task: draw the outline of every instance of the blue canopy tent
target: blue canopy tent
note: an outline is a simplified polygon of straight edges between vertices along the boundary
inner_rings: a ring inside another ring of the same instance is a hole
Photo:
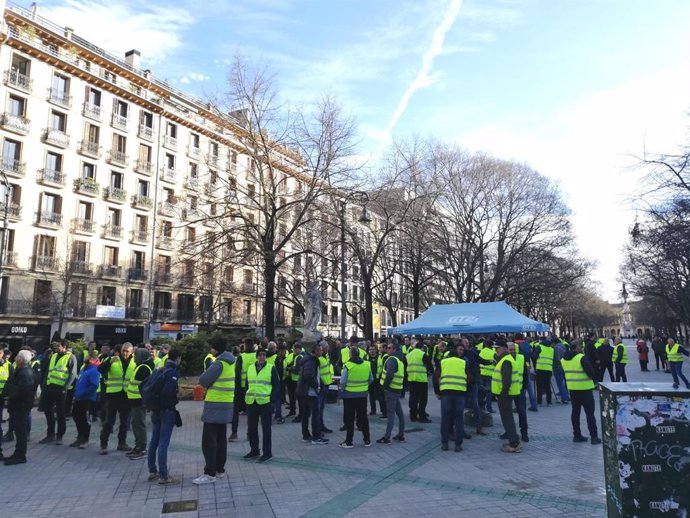
[[[405,335],[420,334],[467,334],[513,332],[549,332],[551,327],[546,324],[533,320],[521,314],[506,303],[502,302],[445,304],[435,305],[430,307],[416,319],[400,326],[388,329],[388,334],[401,334]]]

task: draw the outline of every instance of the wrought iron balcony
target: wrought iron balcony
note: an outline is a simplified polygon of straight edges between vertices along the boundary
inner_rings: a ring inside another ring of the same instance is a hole
[[[25,162],[20,161],[11,157],[2,157],[2,161],[0,164],[3,172],[11,176],[18,177],[24,177],[26,168]]]
[[[143,139],[150,141],[153,141],[153,128],[147,126],[143,124],[139,124],[138,131],[138,136]]]
[[[2,116],[2,127],[7,130],[22,135],[27,135],[30,130],[30,121],[28,118],[18,115],[12,114],[6,111]]]
[[[68,94],[68,92],[55,88],[48,88],[47,93],[48,97],[48,101],[59,106],[66,108],[71,108],[72,102],[72,96]]]
[[[40,169],[37,173],[37,182],[45,185],[49,185],[61,187],[65,185],[65,181],[66,177],[62,172],[44,168],[45,169]]]
[[[80,193],[85,195],[94,197],[99,195],[100,189],[100,185],[92,178],[87,177],[85,178],[79,178],[74,180],[74,188],[76,192]]]
[[[69,270],[72,274],[81,275],[92,275],[93,271],[92,264],[86,261],[74,260],[69,262]]]
[[[169,135],[164,135],[163,142],[163,146],[173,150],[177,149],[177,140],[176,138]]]
[[[107,264],[100,264],[98,270],[99,277],[120,278],[122,274],[122,267],[117,265]]]
[[[176,182],[176,172],[174,168],[164,167],[161,168],[160,179],[165,182],[174,183]]]
[[[83,116],[90,118],[97,121],[101,121],[101,107],[97,105],[88,102],[84,102],[83,105],[82,112]]]
[[[127,273],[127,279],[131,281],[146,281],[148,278],[148,270],[140,268],[128,268]]]
[[[107,224],[102,226],[102,237],[105,239],[119,240],[123,238],[124,232],[124,228],[118,225]]]
[[[71,222],[72,230],[74,232],[86,234],[95,234],[97,226],[95,221],[91,219],[79,218],[73,218]]]
[[[4,267],[11,268],[16,268],[18,265],[18,252],[9,251],[5,253],[4,260]]]
[[[59,268],[59,258],[52,256],[40,256],[33,256],[31,259],[31,265],[34,270],[51,271],[57,271]]]
[[[167,270],[158,270],[155,275],[155,282],[158,284],[172,284],[173,278],[172,273]]]
[[[131,230],[130,240],[132,243],[141,244],[147,244],[149,241],[150,232],[146,230]]]
[[[137,159],[135,162],[134,169],[136,172],[150,176],[153,171],[153,165],[150,161],[141,159]]]
[[[128,155],[124,152],[116,150],[109,150],[107,154],[106,161],[114,165],[123,167],[127,167],[129,160]]]
[[[156,241],[156,247],[169,250],[173,248],[174,244],[174,240],[172,236],[164,235],[158,235]]]
[[[7,208],[7,212],[8,218],[13,220],[17,220],[21,219],[22,207],[18,204],[11,201]],[[0,217],[4,217],[5,209],[5,204],[2,202],[0,202]]]
[[[152,198],[140,194],[136,194],[131,196],[132,206],[135,208],[141,209],[148,210],[152,209],[154,203]]]
[[[176,203],[168,201],[159,202],[159,212],[161,215],[173,217],[176,213]]]
[[[111,119],[111,125],[115,128],[121,129],[123,130],[127,130],[128,117],[120,115],[116,113],[113,113]]]
[[[191,145],[190,144],[187,148],[187,154],[190,158],[197,159],[200,157],[201,152],[199,147],[195,147]]]
[[[53,228],[58,228],[62,226],[62,214],[54,212],[48,211],[41,211],[36,213],[36,224],[40,226],[48,227]]]
[[[6,70],[4,73],[4,81],[5,85],[10,86],[23,92],[28,93],[32,92],[33,81],[30,77],[20,73],[16,70]]]
[[[143,320],[148,319],[148,315],[149,313],[148,308],[138,307],[126,307],[126,319],[134,319]]]
[[[51,144],[63,148],[68,148],[70,140],[70,136],[63,131],[58,129],[46,128],[44,131],[44,140],[47,144]]]
[[[103,196],[105,200],[111,201],[117,203],[125,203],[127,199],[127,195],[126,190],[115,187],[106,187],[103,191]]]
[[[102,151],[102,146],[99,146],[98,142],[95,142],[87,140],[80,141],[78,151],[82,154],[97,159],[101,157]]]

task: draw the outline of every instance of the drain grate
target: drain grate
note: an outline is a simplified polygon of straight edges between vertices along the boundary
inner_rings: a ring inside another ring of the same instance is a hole
[[[198,506],[198,500],[185,500],[181,501],[164,502],[162,512],[163,514],[176,513],[183,512],[196,511]]]

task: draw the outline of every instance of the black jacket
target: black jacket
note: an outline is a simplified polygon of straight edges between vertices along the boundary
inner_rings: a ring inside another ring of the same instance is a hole
[[[25,365],[14,369],[6,383],[3,394],[6,398],[8,411],[27,411],[32,408],[36,391],[36,383],[34,370],[29,365]]]
[[[300,363],[300,375],[296,390],[297,395],[302,396],[307,396],[310,388],[314,389],[318,394],[320,383],[320,377],[319,362],[317,357],[311,354],[304,357]]]

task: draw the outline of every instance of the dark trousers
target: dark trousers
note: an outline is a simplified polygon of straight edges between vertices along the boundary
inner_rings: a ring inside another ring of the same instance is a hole
[[[297,401],[296,390],[297,382],[289,379],[287,381],[287,386],[289,406],[289,416],[290,414],[294,415],[296,411],[296,399]]]
[[[28,426],[30,409],[20,408],[9,410],[14,420],[15,450],[11,457],[20,458],[25,458],[26,456],[28,436]]]
[[[666,362],[663,351],[654,351],[654,356],[656,364],[656,368],[658,371],[660,367],[660,365],[662,369],[666,370],[667,366],[666,367]]]
[[[74,398],[74,387],[72,387],[66,391],[65,398],[65,411],[66,417],[71,417]]]
[[[278,385],[278,392],[275,396],[275,400],[273,401],[274,417],[278,419],[282,418],[282,405],[283,391],[284,387],[282,383]]]
[[[518,396],[515,397],[515,406],[517,410],[520,433],[526,436],[528,432],[527,417],[527,397],[526,392],[523,388]]]
[[[309,420],[311,416],[311,423],[312,431],[311,435],[313,439],[321,438],[320,420],[319,411],[319,401],[317,396],[302,396],[302,402],[301,421],[303,438],[309,437]]]
[[[211,476],[216,476],[217,473],[225,471],[225,465],[227,458],[227,442],[226,438],[227,432],[227,423],[208,423],[204,422],[202,433],[202,451],[205,462],[204,473]]]
[[[475,421],[475,425],[478,429],[482,427],[482,413],[480,409],[479,404],[478,396],[480,387],[479,382],[473,382],[468,387],[468,391],[466,397],[466,408],[472,409],[473,414]]]
[[[366,397],[347,398],[343,398],[344,412],[344,418],[346,430],[346,443],[351,444],[353,440],[354,435],[355,419],[359,428],[363,432],[364,441],[370,441],[369,423],[367,413],[367,398]]]
[[[595,406],[593,394],[592,390],[571,391],[571,419],[574,437],[581,437],[580,418],[581,409],[584,409],[588,428],[591,438],[596,438],[598,435],[596,420],[594,413]]]
[[[91,424],[90,426],[89,411],[92,406],[92,401],[88,400],[75,400],[73,404],[72,417],[76,426],[78,435],[78,439],[88,442],[90,436]]]
[[[235,391],[231,429],[231,434],[237,434],[238,427],[239,423],[239,416],[240,412],[246,409],[245,396],[245,389],[241,387],[236,387]]]
[[[43,393],[43,407],[47,423],[47,436],[54,437],[56,430],[56,418],[57,420],[57,436],[63,436],[66,430],[65,401],[65,392],[56,386],[51,385],[46,387]]]
[[[130,401],[130,414],[131,428],[134,436],[135,446],[139,451],[145,451],[147,443],[146,414],[146,410],[142,404],[138,404],[133,407]]]
[[[497,398],[498,407],[501,420],[510,445],[510,446],[514,447],[518,445],[520,441],[517,431],[513,415],[513,403],[514,397],[508,396],[499,396]]]
[[[272,407],[271,403],[260,405],[255,402],[247,406],[248,432],[248,438],[250,446],[252,452],[259,452],[259,444],[258,429],[259,419],[261,420],[262,434],[262,440],[263,456],[272,456],[272,440],[271,435]]]
[[[411,420],[425,419],[429,416],[426,412],[426,408],[428,400],[428,382],[409,382],[409,407]]]
[[[625,364],[617,363],[615,365],[615,381],[618,382],[620,381],[627,382],[627,378],[625,370]]]
[[[547,404],[551,404],[552,402],[551,381],[552,371],[538,370],[536,371],[537,393],[537,398],[538,404],[542,404],[543,397],[545,394]]]
[[[106,418],[101,431],[100,438],[101,449],[107,449],[110,434],[113,432],[116,419],[119,414],[118,445],[124,445],[126,442],[128,425],[130,413],[130,406],[125,392],[106,395]]]
[[[611,363],[605,363],[603,364],[599,364],[599,379],[598,381],[602,382],[605,374],[607,370],[611,381],[615,381],[613,370],[613,364]]]
[[[441,440],[443,444],[448,443],[449,439],[450,431],[452,425],[454,426],[455,434],[455,442],[456,446],[461,445],[464,437],[464,424],[463,415],[466,402],[466,396],[457,394],[450,395],[446,394],[441,394]]]
[[[682,379],[687,386],[689,384],[688,379],[684,376],[682,372],[682,368],[683,362],[668,362],[671,372],[673,379],[674,384],[679,385],[679,379]]]
[[[377,404],[380,409],[382,414],[385,414],[384,407],[386,403],[382,403],[382,387],[378,382],[374,381],[369,386],[368,393],[369,397],[370,411],[372,415],[377,413]]]
[[[648,371],[648,360],[644,360],[640,359],[641,372],[642,371]]]

